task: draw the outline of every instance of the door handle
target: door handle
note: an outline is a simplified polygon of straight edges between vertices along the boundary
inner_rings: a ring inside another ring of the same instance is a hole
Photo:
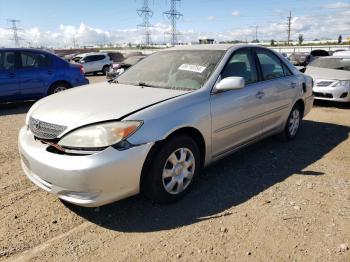
[[[15,76],[15,73],[9,73],[9,77],[12,78],[16,77]]]
[[[296,88],[297,84],[297,83],[294,82],[290,84],[291,89],[292,88]]]
[[[258,91],[255,96],[259,99],[262,99],[265,95],[265,93],[261,91]]]
[[[53,73],[53,71],[49,70],[48,73],[50,75],[54,74]]]

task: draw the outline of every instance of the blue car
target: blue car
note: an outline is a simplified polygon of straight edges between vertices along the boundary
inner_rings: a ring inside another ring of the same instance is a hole
[[[54,93],[62,91],[66,89],[90,83],[85,77],[83,67],[80,65],[70,64],[57,56],[46,51],[33,49],[12,48],[10,49],[0,49],[0,102],[7,102],[19,100],[27,100],[38,99]]]

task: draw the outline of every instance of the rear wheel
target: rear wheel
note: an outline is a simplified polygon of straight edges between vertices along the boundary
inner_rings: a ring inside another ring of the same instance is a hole
[[[289,116],[283,132],[280,134],[280,138],[285,141],[289,141],[295,138],[297,135],[299,131],[301,125],[302,117],[302,111],[299,105],[297,103],[293,108]]]
[[[57,83],[53,85],[52,85],[49,90],[49,95],[61,92],[66,90],[70,88],[70,86],[68,84],[64,83]]]
[[[153,201],[159,203],[166,203],[173,202],[183,197],[190,189],[193,183],[193,181],[200,169],[201,164],[199,150],[197,145],[190,137],[183,135],[174,137],[165,142],[154,155],[155,155],[148,172],[142,184],[142,192]]]

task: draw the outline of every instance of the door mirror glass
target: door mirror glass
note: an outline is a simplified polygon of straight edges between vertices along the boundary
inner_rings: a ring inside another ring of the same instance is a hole
[[[245,81],[243,77],[228,77],[223,79],[217,84],[215,89],[218,91],[232,90],[245,88],[244,87],[245,85]]]

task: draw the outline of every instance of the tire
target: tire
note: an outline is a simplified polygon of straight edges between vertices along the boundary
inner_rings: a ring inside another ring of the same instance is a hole
[[[50,87],[49,91],[49,95],[50,95],[61,92],[70,88],[70,86],[66,83],[58,83],[54,84]]]
[[[282,133],[279,134],[279,138],[283,141],[290,141],[294,139],[298,134],[301,126],[302,120],[302,112],[301,107],[297,104],[296,104],[291,111],[288,118],[284,129]]]
[[[141,190],[144,195],[156,203],[161,203],[161,204],[174,202],[180,199],[189,192],[193,184],[194,180],[201,168],[201,165],[199,149],[194,140],[187,136],[183,135],[179,135],[171,138],[159,147],[155,153],[149,169],[142,182]]]
[[[111,66],[105,65],[102,70],[103,75],[107,75],[107,73],[110,69],[110,67]]]

